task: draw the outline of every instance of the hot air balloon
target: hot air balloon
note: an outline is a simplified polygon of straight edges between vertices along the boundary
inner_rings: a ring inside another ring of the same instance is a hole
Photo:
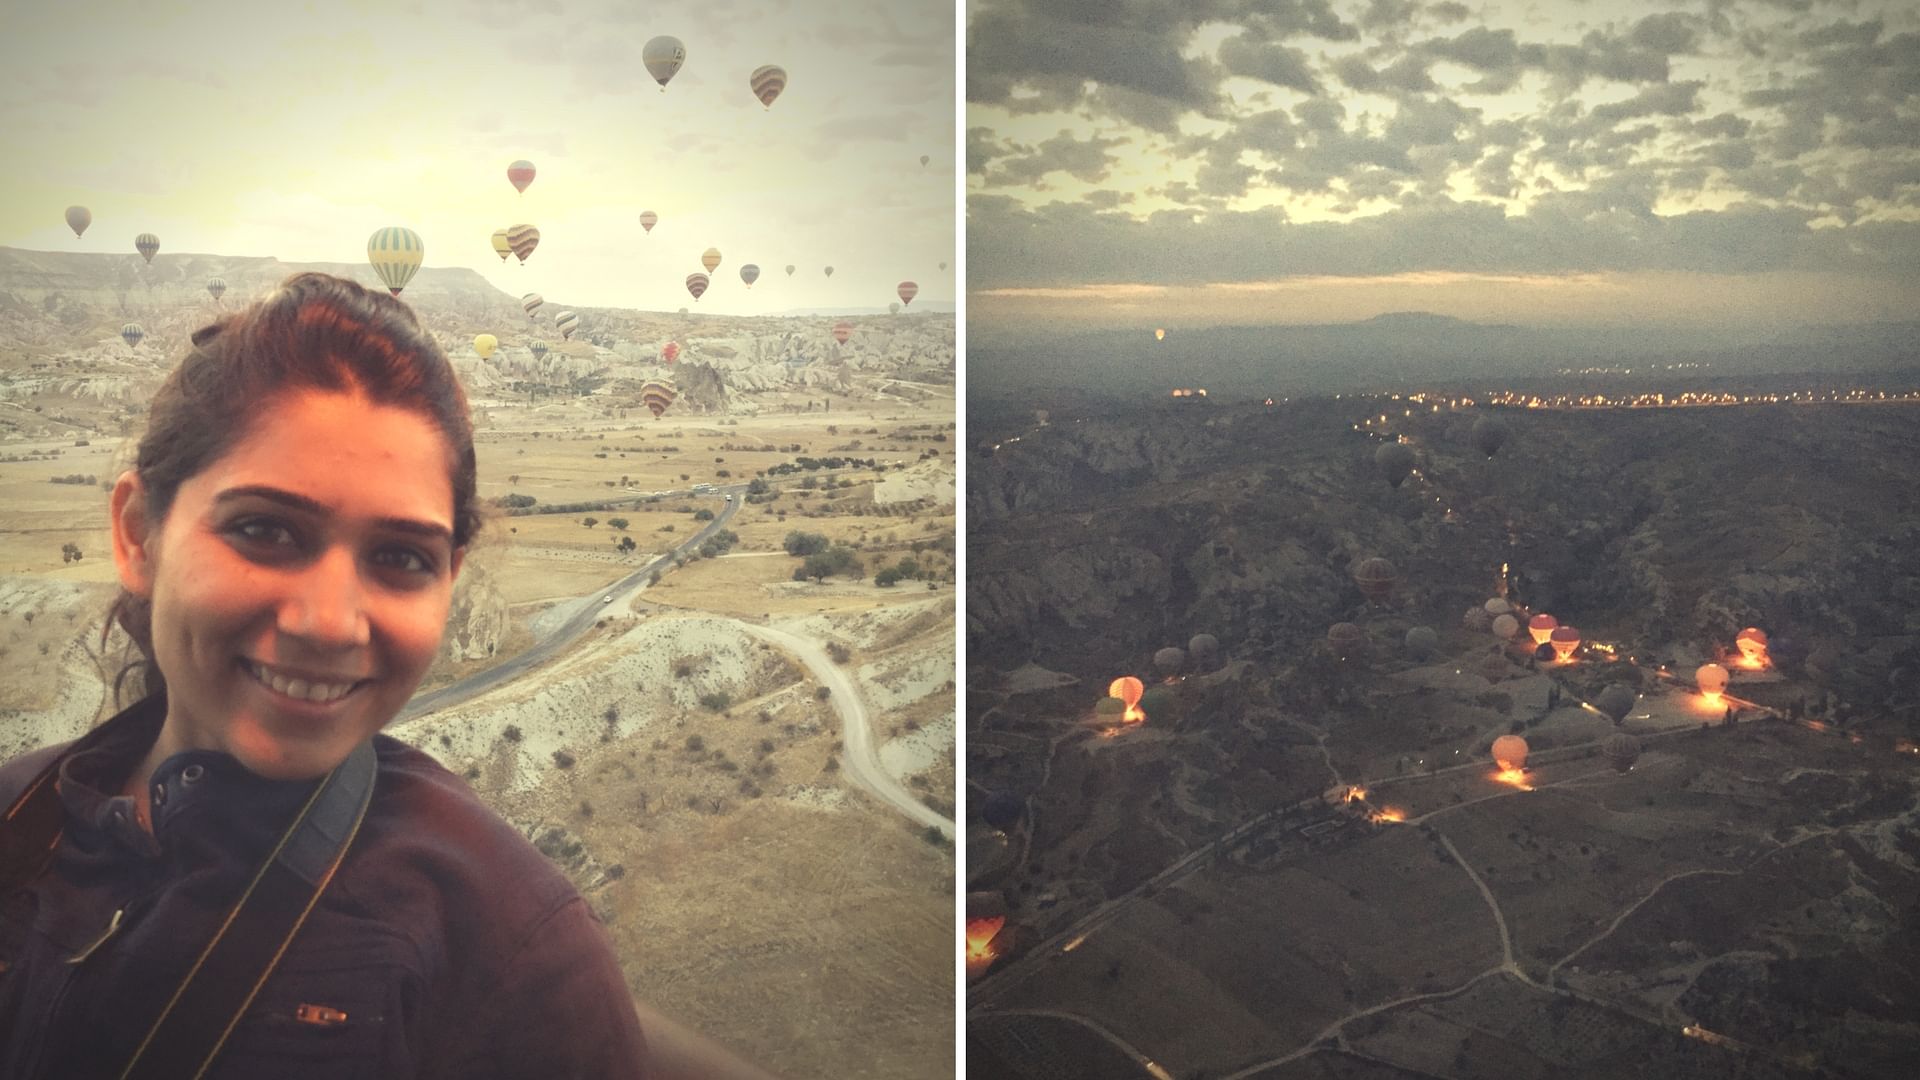
[[[710,247],[703,254],[701,258],[702,265],[708,273],[714,272],[722,260],[722,253],[715,247]]]
[[[1137,705],[1144,690],[1144,685],[1139,678],[1131,676],[1123,676],[1112,681],[1109,687],[1109,695],[1121,700],[1128,710]]]
[[[493,334],[481,333],[474,338],[473,345],[476,354],[483,360],[488,360],[498,344],[498,340]]]
[[[1755,627],[1747,627],[1736,636],[1736,644],[1746,662],[1752,666],[1761,666],[1766,662],[1768,650],[1768,638],[1765,632]]]
[[[1175,718],[1178,710],[1177,697],[1168,686],[1156,686],[1145,690],[1140,701],[1139,709],[1147,719],[1171,720]]]
[[[1021,799],[1007,791],[997,791],[989,794],[985,800],[982,809],[983,820],[992,828],[1003,833],[1009,833],[1017,826],[1024,815],[1024,805]]]
[[[418,234],[404,227],[386,227],[374,232],[368,242],[368,258],[376,273],[388,287],[392,295],[398,296],[420,267],[424,257],[424,246]]]
[[[938,262],[938,268],[942,271],[947,270],[949,264],[945,261]]]
[[[1476,421],[1471,430],[1470,437],[1473,445],[1491,459],[1505,442],[1508,434],[1506,426],[1494,417],[1483,417]]]
[[[1397,572],[1392,563],[1383,558],[1374,557],[1362,561],[1353,569],[1353,578],[1368,600],[1378,603],[1385,602],[1391,595],[1397,581]]]
[[[549,350],[548,344],[541,340],[535,340],[529,343],[529,349],[537,362],[545,356]]]
[[[523,308],[531,320],[534,316],[534,312],[545,303],[543,297],[537,293],[530,292],[522,296]]]
[[[686,56],[685,48],[677,38],[662,35],[652,38],[643,47],[642,60],[645,67],[659,84],[663,93],[667,84],[685,62]]]
[[[1549,642],[1560,660],[1564,661],[1570,659],[1581,643],[1580,631],[1574,627],[1562,624],[1554,629],[1549,636]]]
[[[86,207],[75,205],[67,208],[65,214],[65,221],[75,233],[76,237],[81,237],[92,220],[90,212]]]
[[[846,321],[842,321],[835,324],[832,331],[832,335],[838,343],[844,345],[853,330],[852,324]]]
[[[223,279],[216,277],[209,280],[206,284],[206,289],[212,298],[218,303],[226,290],[227,286]]]
[[[824,268],[824,275],[830,279],[834,272],[834,267],[829,265]]]
[[[1164,340],[1167,331],[1163,328],[1155,328],[1154,333],[1156,341]]]
[[[749,79],[750,92],[768,109],[783,90],[787,82],[787,74],[783,68],[776,65],[763,65],[752,72]]]
[[[135,244],[136,251],[143,257],[146,263],[150,265],[154,256],[159,249],[159,241],[156,235],[151,233],[141,233],[136,237]]]
[[[930,161],[930,155],[926,155],[922,154],[919,159],[919,163],[924,167],[928,165]]]
[[[1491,630],[1494,636],[1503,641],[1509,640],[1518,632],[1520,624],[1511,613],[1497,615],[1491,622]]]
[[[748,263],[743,265],[740,270],[740,276],[746,288],[750,288],[760,275],[760,270],[757,264]]]
[[[1123,718],[1127,710],[1127,704],[1123,699],[1113,696],[1109,696],[1097,702],[1094,711],[1095,715],[1103,720],[1117,723]]]
[[[1602,742],[1602,751],[1618,773],[1628,772],[1641,753],[1640,741],[1633,735],[1623,732],[1615,732]]]
[[[663,347],[661,356],[666,364],[673,364],[676,360],[680,352],[680,347],[677,342],[669,341]]]
[[[1536,644],[1545,644],[1550,640],[1553,630],[1558,627],[1557,619],[1551,615],[1542,613],[1531,617],[1528,622],[1528,628],[1529,634]]]
[[[1511,613],[1513,609],[1512,605],[1503,598],[1495,597],[1488,600],[1482,605],[1490,616],[1497,616]]]
[[[507,231],[510,247],[522,265],[537,247],[540,239],[539,229],[529,224],[512,225]]]
[[[639,216],[639,221],[645,232],[650,233],[652,229],[658,222],[658,215],[653,211],[649,210],[642,212]]]
[[[796,272],[796,266],[792,264],[785,265],[785,274],[790,277]]]
[[[685,281],[686,288],[697,302],[707,289],[710,280],[707,274],[700,273],[689,274]]]
[[[563,311],[556,315],[556,327],[562,334],[564,340],[569,340],[578,323],[578,317],[576,313],[569,311]]]
[[[1492,619],[1483,607],[1477,605],[1468,609],[1463,616],[1462,624],[1465,629],[1474,632],[1490,632]]]
[[[491,236],[491,244],[494,251],[504,263],[512,253],[512,246],[508,238],[508,231],[504,229],[496,229]]]
[[[1502,651],[1496,650],[1485,656],[1481,664],[1480,673],[1491,683],[1497,683],[1508,677],[1514,672]]]
[[[1491,756],[1503,771],[1520,771],[1524,769],[1528,753],[1528,745],[1525,739],[1519,736],[1510,734],[1496,738],[1491,747]]]
[[[1415,467],[1415,456],[1411,448],[1404,444],[1396,442],[1390,442],[1380,446],[1375,454],[1375,462],[1383,477],[1396,490]]]
[[[916,283],[911,281],[901,281],[897,287],[897,293],[903,305],[909,305],[918,292],[918,287]]]
[[[657,420],[678,396],[672,387],[661,381],[647,381],[641,388],[641,400]]]
[[[1188,652],[1196,671],[1212,671],[1218,658],[1219,643],[1213,635],[1203,633],[1191,637],[1188,647]]]
[[[508,178],[517,191],[523,194],[535,177],[535,166],[529,161],[523,159],[514,161],[508,168],[507,173]]]
[[[1166,647],[1155,652],[1153,660],[1155,668],[1161,675],[1169,677],[1178,675],[1185,667],[1187,658],[1184,651],[1176,647]]]
[[[127,343],[130,348],[135,348],[145,335],[144,331],[137,323],[127,323],[121,328],[120,335]]]
[[[1369,641],[1367,635],[1362,628],[1352,622],[1340,622],[1330,626],[1327,636],[1337,655],[1343,658],[1363,654]]]
[[[1637,702],[1637,694],[1630,688],[1616,683],[1605,688],[1597,697],[1594,702],[1595,707],[1608,716],[1617,724],[1622,723]]]
[[[1416,659],[1424,660],[1437,651],[1439,640],[1438,634],[1431,628],[1423,626],[1415,626],[1407,632],[1404,641],[1408,653]]]
[[[1532,654],[1537,661],[1550,662],[1555,658],[1555,651],[1553,645],[1549,642],[1544,642],[1537,645]]]
[[[1696,682],[1701,693],[1711,698],[1717,698],[1725,691],[1730,679],[1727,669],[1716,663],[1710,662],[1699,667],[1696,671]]]
[[[888,308],[890,315],[897,315],[901,309],[901,305],[898,301],[889,303]]]

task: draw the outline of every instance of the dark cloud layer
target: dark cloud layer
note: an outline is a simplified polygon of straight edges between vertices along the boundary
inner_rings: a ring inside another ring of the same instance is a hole
[[[1479,23],[1484,9],[1418,0],[1131,0],[1119,3],[986,0],[968,26],[968,101],[983,114],[1063,114],[1094,124],[1033,143],[1004,138],[978,123],[968,131],[967,168],[979,192],[970,203],[971,278],[976,288],[1094,280],[1165,281],[1249,280],[1286,274],[1383,274],[1415,269],[1546,272],[1688,269],[1714,271],[1914,269],[1918,226],[1899,219],[1920,207],[1920,25],[1889,0],[1840,5],[1789,0],[1717,0],[1624,19],[1583,3],[1521,29]],[[1244,207],[1276,197],[1323,197],[1336,212],[1371,215],[1346,222],[1289,223],[1286,213]],[[1033,209],[1001,195],[1049,188],[1093,193]],[[1211,55],[1184,56],[1202,26],[1232,27]],[[1526,91],[1532,107],[1518,118],[1493,111],[1491,94]],[[1720,208],[1661,215],[1654,206],[1698,194]],[[1255,80],[1265,92],[1228,95],[1228,78]],[[1181,207],[1141,219],[1143,197]],[[1524,211],[1494,200],[1526,199]]]

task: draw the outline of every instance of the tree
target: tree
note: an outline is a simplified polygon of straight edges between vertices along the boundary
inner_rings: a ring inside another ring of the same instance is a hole
[[[637,544],[631,536],[623,536],[620,540],[618,547],[624,553],[630,554],[637,548]]]
[[[862,573],[864,569],[855,551],[846,545],[835,545],[826,549],[807,556],[803,565],[796,573],[796,579],[812,578],[817,583],[823,582],[825,577],[840,574],[856,578]]]
[[[608,519],[607,524],[611,527],[617,530],[623,530],[627,529],[630,523],[628,519],[617,517]]]
[[[829,539],[823,535],[796,531],[791,531],[784,540],[784,548],[788,554],[796,556],[808,556],[825,550],[829,545]]]
[[[695,521],[710,521],[714,519],[715,515],[711,509],[701,508],[692,515]]]
[[[582,524],[588,528],[592,528],[598,524],[598,519],[590,516],[582,519]]]
[[[747,489],[747,494],[765,494],[769,489],[769,485],[763,478],[756,478],[749,482]]]

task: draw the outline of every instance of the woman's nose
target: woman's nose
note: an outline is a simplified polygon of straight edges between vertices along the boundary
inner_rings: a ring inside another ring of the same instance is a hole
[[[299,578],[292,593],[280,606],[278,628],[284,633],[305,639],[318,646],[342,647],[366,645],[370,639],[370,626],[365,607],[365,592],[354,552],[341,548],[331,548],[314,561]]]

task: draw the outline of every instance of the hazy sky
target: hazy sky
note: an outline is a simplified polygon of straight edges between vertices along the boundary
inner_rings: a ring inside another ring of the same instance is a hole
[[[884,306],[901,279],[915,279],[930,302],[954,298],[955,14],[950,0],[838,0],[834,2],[477,0],[473,3],[342,0],[300,3],[64,2],[10,5],[0,37],[0,127],[11,161],[0,186],[0,244],[41,250],[131,252],[138,232],[157,233],[165,252],[274,256],[286,260],[364,261],[369,234],[386,225],[406,225],[424,237],[427,266],[471,266],[514,295],[534,290],[559,303],[752,314],[812,306]],[[689,56],[663,93],[640,62],[643,43],[661,34],[679,37]],[[524,268],[493,254],[491,232],[521,221],[537,225],[543,238]],[[786,68],[790,82],[769,111],[748,91],[749,72],[768,62]],[[694,306],[682,283],[710,245],[724,254],[710,291]],[[506,167],[529,158],[539,173],[523,197],[507,182]],[[89,206],[94,223],[80,240],[63,223],[66,206]],[[749,261],[763,272],[749,293],[737,273]],[[637,221],[647,208],[660,216],[650,236]]]
[[[1830,322],[1914,317],[1920,309],[1920,7],[1909,0],[1697,0],[1690,2],[1335,0],[983,0],[968,6],[966,133],[969,320],[981,329],[1033,319],[1152,325],[1339,322],[1397,310],[1428,310],[1470,319],[1543,324]]]

